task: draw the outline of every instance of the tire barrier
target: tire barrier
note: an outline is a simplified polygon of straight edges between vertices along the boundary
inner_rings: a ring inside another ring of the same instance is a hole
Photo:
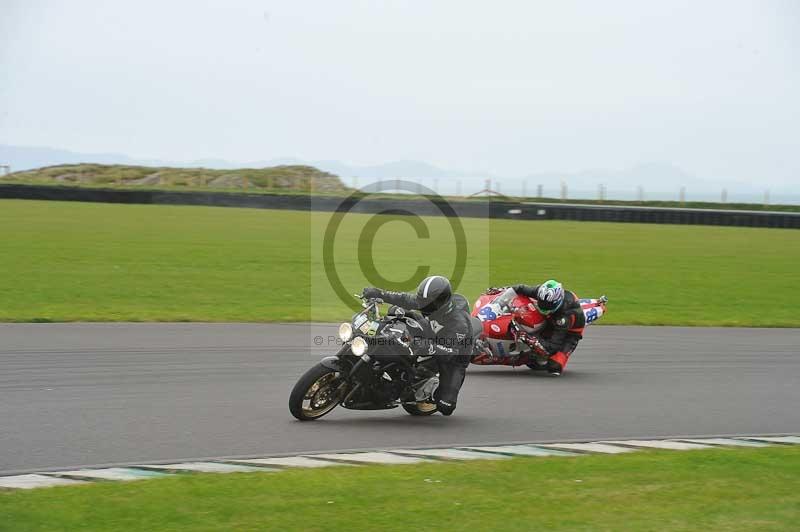
[[[700,225],[782,228],[800,229],[800,213],[787,212],[622,206],[586,205],[559,203],[536,203],[490,200],[488,212],[491,219],[554,220]],[[204,206],[298,210],[313,210],[336,211],[347,200],[337,196],[313,196],[293,194],[230,193],[218,192],[147,190],[134,190],[7,184],[0,184],[0,198],[17,199],[117,203],[125,204],[195,205]],[[419,215],[442,216],[434,201],[409,199],[364,199],[356,202],[350,212],[376,213],[391,209],[411,210]],[[486,217],[486,202],[477,200],[447,201],[459,217]]]

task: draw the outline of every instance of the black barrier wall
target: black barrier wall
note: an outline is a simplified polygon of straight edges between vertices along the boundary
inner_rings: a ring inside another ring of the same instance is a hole
[[[800,213],[699,209],[692,209],[513,202],[492,200],[489,209],[490,217],[499,219],[560,220],[673,224],[711,225],[800,229]],[[0,184],[0,198],[138,204],[192,205],[295,210],[310,210],[312,205],[311,197],[304,195],[286,195],[177,191],[97,189],[70,187]],[[358,202],[351,212],[374,213],[392,209],[408,208],[421,215],[442,216],[441,210],[426,200],[367,199]],[[486,217],[486,204],[477,201],[447,201],[463,217]],[[314,196],[313,205],[316,210],[333,211],[343,202],[341,197]]]

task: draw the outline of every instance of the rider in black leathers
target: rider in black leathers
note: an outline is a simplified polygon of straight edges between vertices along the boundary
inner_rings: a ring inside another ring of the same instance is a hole
[[[472,352],[474,335],[481,331],[474,331],[474,325],[469,313],[469,304],[463,296],[453,293],[449,280],[441,276],[432,276],[423,280],[415,293],[394,292],[370,287],[363,290],[362,296],[368,298],[379,298],[387,303],[397,305],[407,310],[419,310],[429,323],[425,326],[429,353],[434,355],[439,367],[439,384],[433,395],[439,411],[446,416],[451,415],[455,409],[459,391],[463,383]]]

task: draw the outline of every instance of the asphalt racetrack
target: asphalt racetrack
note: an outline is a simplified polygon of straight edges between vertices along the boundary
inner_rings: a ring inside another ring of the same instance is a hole
[[[562,378],[553,378],[521,368],[470,366],[455,416],[410,417],[401,408],[387,411],[350,411],[339,408],[318,422],[297,422],[287,410],[288,395],[297,378],[323,355],[335,353],[336,346],[315,346],[314,337],[335,335],[333,325],[185,324],[0,324],[0,474],[88,465],[135,463],[222,457],[291,454],[308,451],[567,440],[797,432],[800,428],[800,329],[667,328],[591,326]]]

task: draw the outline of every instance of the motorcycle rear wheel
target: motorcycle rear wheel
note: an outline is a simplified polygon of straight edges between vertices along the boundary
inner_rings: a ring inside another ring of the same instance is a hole
[[[309,421],[319,419],[334,409],[344,397],[347,388],[339,377],[339,373],[333,369],[317,364],[300,377],[292,390],[289,400],[289,408],[292,415],[300,421]]]
[[[417,402],[408,404],[404,403],[402,406],[405,411],[411,415],[416,416],[430,416],[438,411],[438,407],[435,403],[423,402]]]

